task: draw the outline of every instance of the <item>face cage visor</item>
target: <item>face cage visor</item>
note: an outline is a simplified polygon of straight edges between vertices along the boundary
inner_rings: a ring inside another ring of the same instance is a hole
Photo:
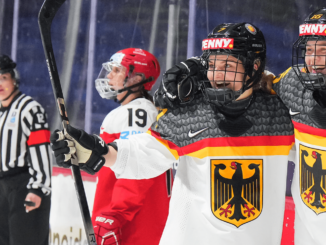
[[[102,98],[107,99],[116,99],[118,92],[123,86],[124,82],[126,78],[126,73],[127,69],[122,65],[119,63],[114,61],[110,61],[102,64],[102,68],[99,74],[97,79],[95,81],[95,86],[98,92]],[[109,84],[110,80],[117,80],[116,84],[117,83],[119,83],[119,80],[122,80],[121,85],[121,87],[117,87]],[[108,77],[111,72],[110,78]]]
[[[246,74],[244,67],[245,62],[245,58],[241,55],[231,54],[224,52],[209,52],[206,57],[206,73],[208,80],[201,81],[203,87],[202,92],[203,90],[204,95],[209,102],[215,104],[227,104],[232,101],[237,99],[244,91],[244,85]]]
[[[309,36],[300,36],[293,46],[292,61],[292,66],[294,70],[300,81],[305,88],[313,91],[316,90],[326,90],[326,37],[318,36],[313,37]]]

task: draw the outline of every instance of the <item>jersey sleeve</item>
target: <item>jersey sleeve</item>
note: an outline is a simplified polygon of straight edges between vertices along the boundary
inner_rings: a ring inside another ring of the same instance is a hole
[[[116,174],[117,178],[138,179],[147,179],[155,177],[163,173],[172,167],[174,162],[179,158],[177,151],[170,148],[167,142],[158,139],[151,134],[151,131],[146,132],[148,133],[132,136],[128,141],[117,140],[118,150],[117,159],[115,163],[111,168]]]
[[[274,93],[279,94],[277,95],[281,95],[282,91],[281,90],[281,86],[282,80],[285,76],[291,69],[291,67],[289,68],[285,71],[274,78],[273,83],[273,89]]]
[[[296,146],[294,143],[292,147],[290,150],[288,158],[289,161],[295,162],[296,150]]]
[[[22,128],[25,135],[27,139],[27,144],[29,155],[29,170],[31,177],[27,187],[30,191],[40,196],[45,195],[49,195],[51,191],[51,180],[52,158],[50,154],[50,135],[49,126],[47,120],[47,116],[43,108],[38,104],[27,111],[22,115]]]
[[[116,179],[115,173],[110,169],[105,168],[100,170],[99,175],[99,180],[96,192],[92,219],[95,220],[95,216],[103,212],[107,213],[109,215],[123,217],[124,221],[132,221],[137,213],[139,212],[148,198],[149,191],[157,181],[155,178],[136,180],[138,179],[130,179],[122,178]],[[140,101],[137,103],[130,103],[124,106],[119,107],[113,111],[110,112],[104,120],[101,127],[101,136],[107,144],[108,143],[116,139],[126,142],[135,136],[140,136],[144,134],[155,120],[157,115],[157,111],[155,107],[146,101]],[[136,161],[132,161],[131,164],[136,164]],[[156,162],[152,159],[152,163]],[[109,202],[106,200],[110,198]]]
[[[149,134],[145,133],[143,134],[135,135],[130,137],[129,140],[118,140],[118,158],[116,164],[112,169],[118,179],[115,184],[112,195],[112,199],[108,209],[109,214],[113,216],[117,214],[122,216],[126,221],[131,221],[143,206],[145,201],[148,196],[147,194],[156,181],[156,177],[165,173],[168,169],[172,168],[175,158],[166,147]]]
[[[112,114],[113,110],[111,113],[106,116],[101,126],[100,131],[100,136],[104,141],[107,144],[112,142],[115,140],[120,138],[121,131],[119,129],[119,125],[125,122],[123,117],[117,117],[115,118]]]

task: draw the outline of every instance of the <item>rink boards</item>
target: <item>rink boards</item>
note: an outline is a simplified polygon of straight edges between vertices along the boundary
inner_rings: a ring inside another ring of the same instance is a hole
[[[86,245],[87,243],[80,212],[74,185],[70,169],[65,169],[57,167],[53,167],[52,188],[53,189],[52,198],[50,220],[50,245]],[[283,226],[283,233],[281,245],[293,245],[294,233],[294,206],[292,197],[286,197],[285,210]],[[85,173],[82,173],[86,195],[90,211],[92,214],[93,203],[95,194],[96,182],[96,176],[92,176]]]

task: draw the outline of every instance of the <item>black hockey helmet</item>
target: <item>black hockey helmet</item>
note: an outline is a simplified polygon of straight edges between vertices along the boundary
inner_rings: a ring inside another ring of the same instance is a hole
[[[4,54],[2,55],[0,55],[0,74],[10,73],[12,78],[15,79],[16,83],[17,88],[19,84],[19,75],[16,69],[16,63],[8,56]]]
[[[233,62],[236,67],[233,75],[234,81],[226,80],[226,76],[224,76],[224,81],[219,80],[217,83],[219,84],[218,88],[213,88],[209,85],[213,82],[209,77],[205,84],[204,95],[210,102],[226,104],[233,100],[237,99],[242,93],[250,88],[260,81],[265,67],[266,57],[266,47],[264,35],[258,28],[251,24],[247,23],[225,23],[217,26],[213,30],[202,43],[202,47],[203,53],[201,57],[205,68],[205,74],[217,72],[220,70],[215,68],[215,61],[219,59],[218,56],[221,55],[227,56],[227,63]],[[237,90],[233,89],[227,88],[227,84],[234,83],[242,83],[241,88]],[[238,70],[239,64],[243,64],[244,71],[239,69]],[[253,67],[256,62],[259,68],[256,71]],[[236,79],[240,73],[241,81]],[[227,68],[223,68],[222,72],[227,72]],[[212,61],[214,67],[210,68]],[[232,56],[232,60],[228,58]]]
[[[321,50],[322,46],[324,50],[326,47],[326,6],[315,11],[308,15],[303,24],[299,26],[299,37],[293,45],[292,54],[292,66],[300,81],[305,88],[313,91],[318,90],[326,90],[326,57],[325,52],[321,53],[317,50]]]
[[[11,71],[16,67],[16,63],[14,63],[10,57],[4,54],[0,56],[0,74],[3,74]]]

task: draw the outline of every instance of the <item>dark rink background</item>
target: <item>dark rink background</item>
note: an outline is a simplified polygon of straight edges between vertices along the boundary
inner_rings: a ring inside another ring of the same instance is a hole
[[[94,83],[101,68],[101,64],[107,61],[116,51],[130,47],[138,47],[152,52],[159,60],[161,67],[161,74],[173,65],[194,55],[201,55],[201,42],[214,27],[221,23],[234,22],[248,22],[257,26],[263,31],[267,44],[267,69],[277,75],[291,66],[292,43],[298,38],[298,27],[311,11],[326,5],[324,0],[303,1],[299,0],[236,0],[232,1],[224,0],[215,1],[209,0],[98,0],[67,0],[58,12],[52,24],[52,37],[54,50],[66,102],[69,117],[72,125],[83,128],[90,133],[99,133],[101,123],[105,116],[113,109],[118,106],[114,101],[102,99],[95,90]],[[38,12],[44,0],[31,0],[27,1],[19,0],[0,0],[0,53],[8,54],[18,63],[17,67],[21,76],[21,90],[30,95],[42,104],[48,114],[51,129],[60,127],[60,123],[47,70],[37,22]],[[293,168],[293,164],[289,163],[289,184]],[[152,93],[156,90],[158,83],[154,87]],[[286,195],[290,195],[289,187]]]

